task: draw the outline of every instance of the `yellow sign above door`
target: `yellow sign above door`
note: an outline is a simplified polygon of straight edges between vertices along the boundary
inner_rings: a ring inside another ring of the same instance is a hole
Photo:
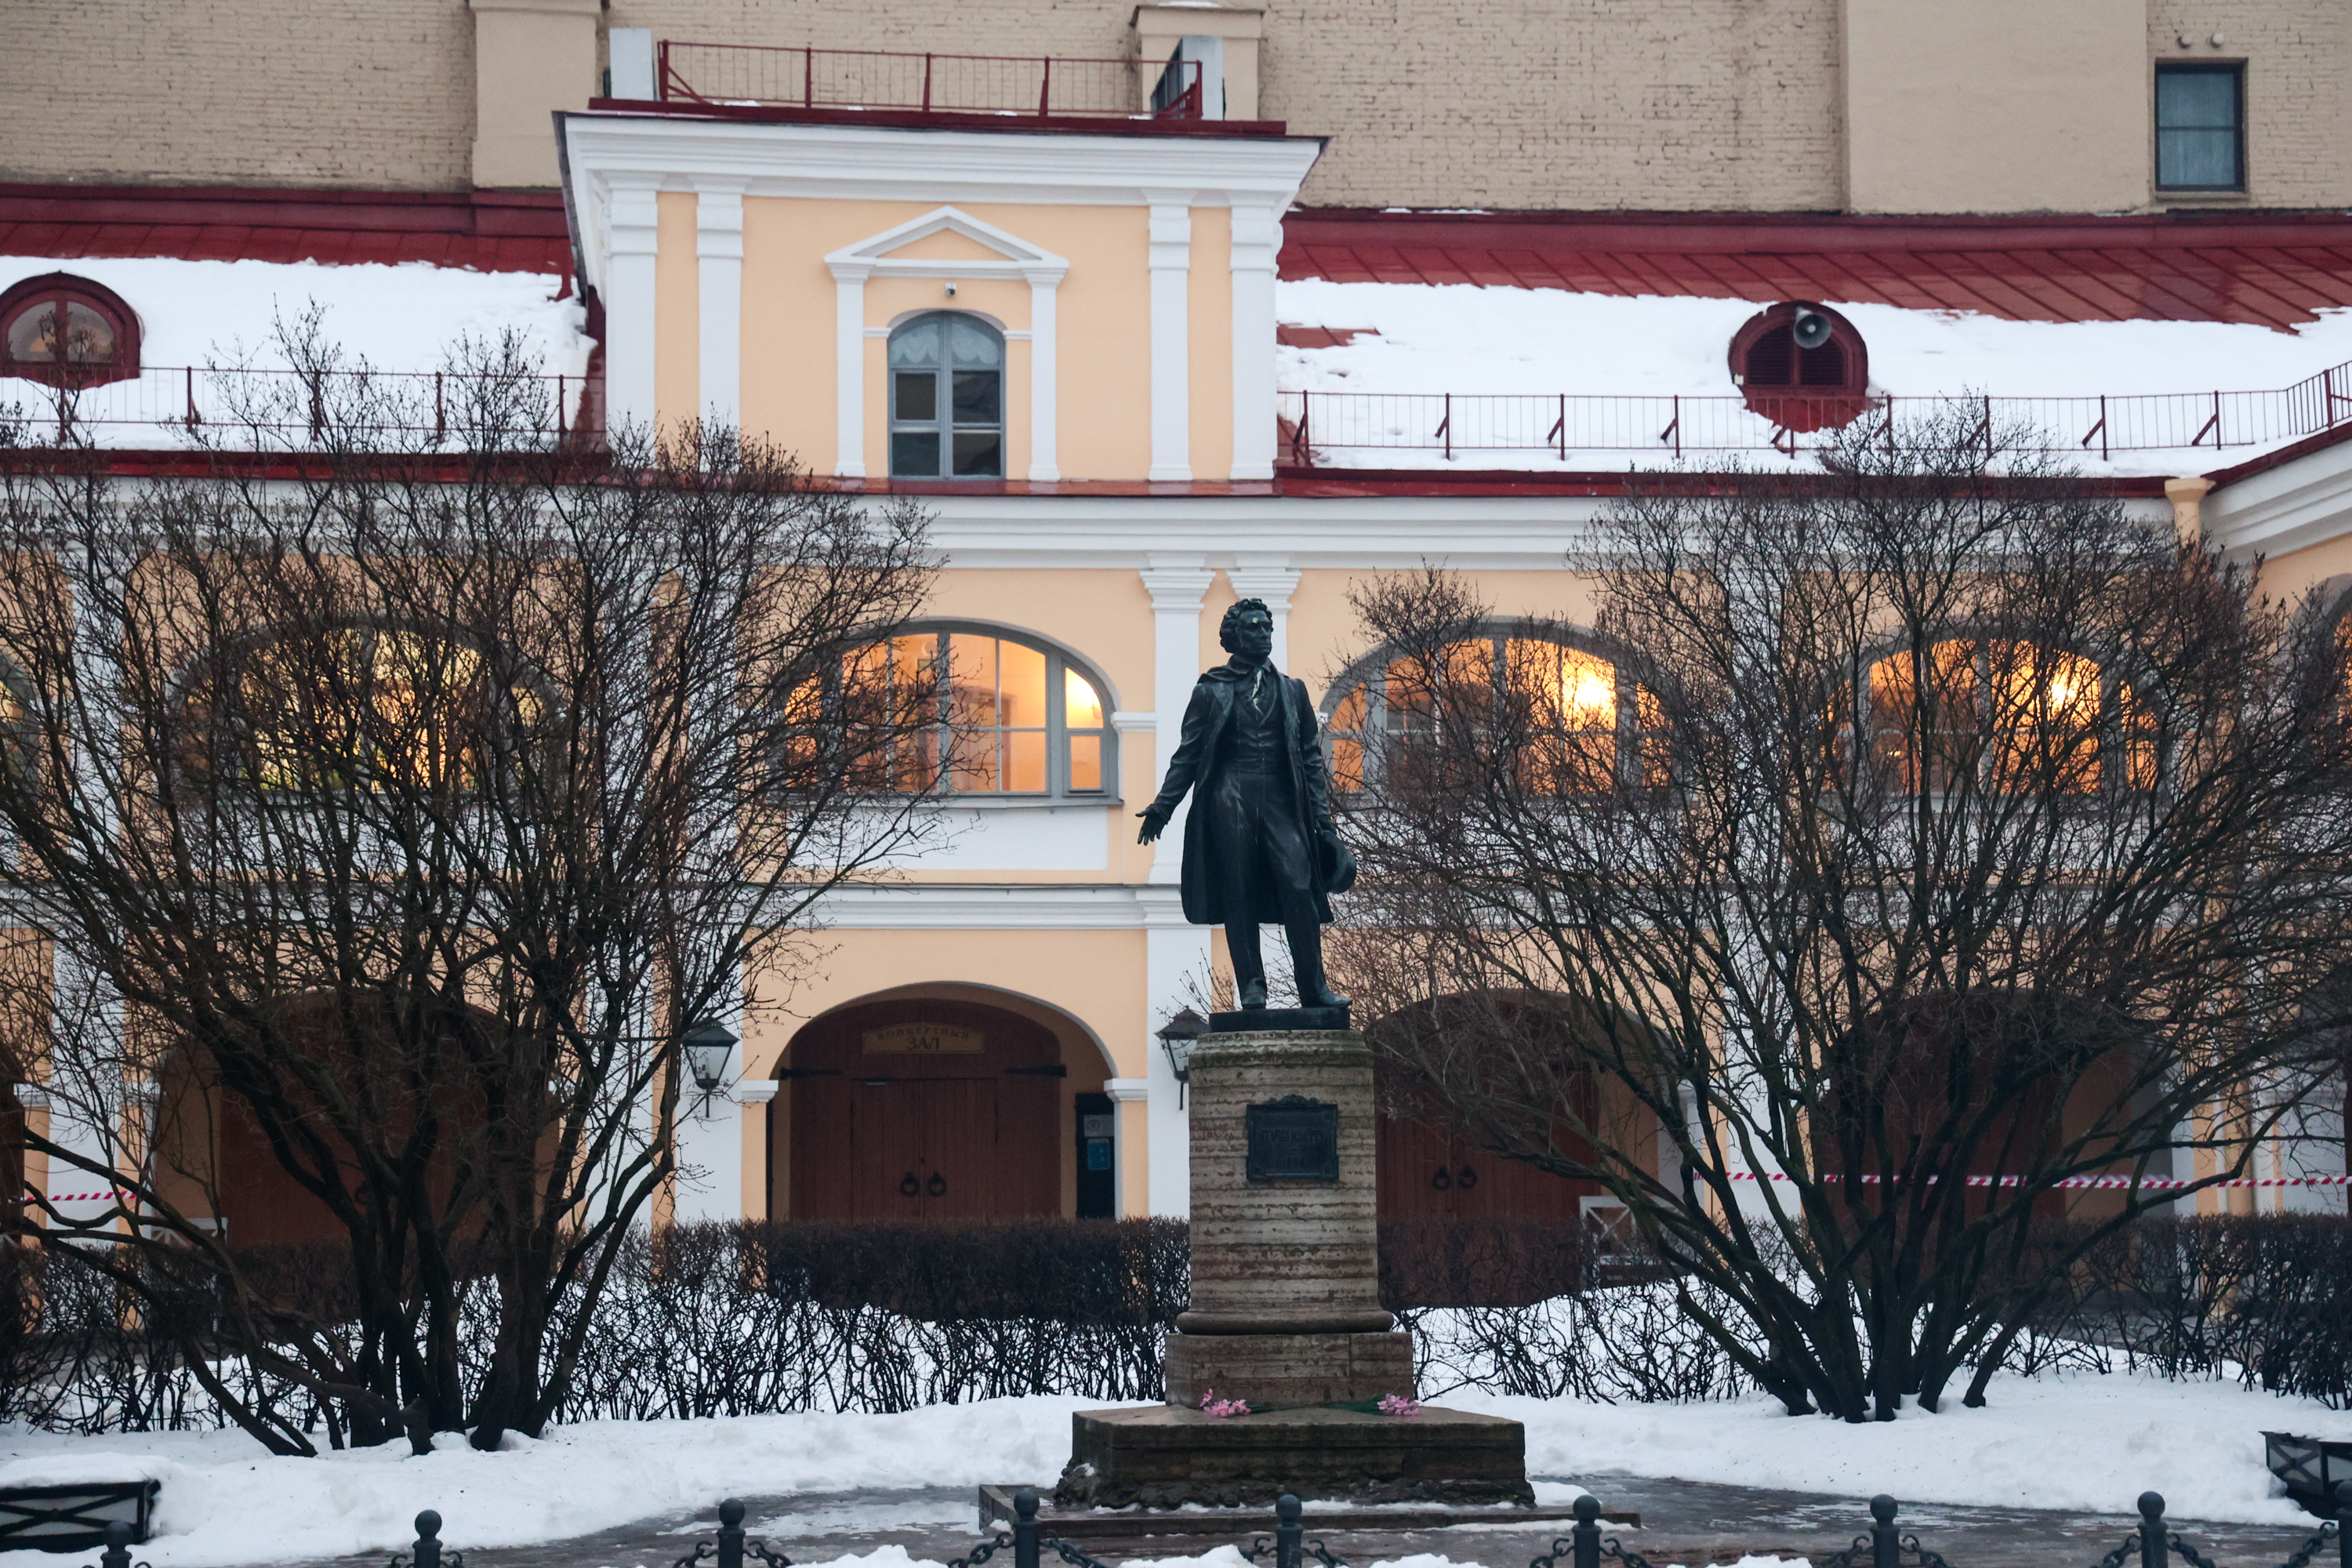
[[[949,1025],[928,1023],[907,1023],[867,1031],[862,1035],[863,1054],[982,1054],[985,1051],[986,1037],[982,1031]]]

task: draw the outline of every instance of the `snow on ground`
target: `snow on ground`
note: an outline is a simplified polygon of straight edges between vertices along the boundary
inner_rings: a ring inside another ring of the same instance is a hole
[[[479,271],[420,262],[331,266],[308,262],[216,261],[152,258],[73,259],[0,257],[0,290],[27,278],[65,269],[115,291],[139,315],[142,367],[203,366],[237,362],[247,350],[257,365],[284,365],[284,358],[273,351],[276,321],[292,322],[313,302],[324,308],[323,331],[349,353],[385,371],[431,371],[441,367],[445,350],[463,334],[494,342],[506,330],[517,331],[542,357],[549,374],[582,374],[591,344],[580,300],[556,298],[563,279],[548,274]]]
[[[439,1510],[450,1545],[495,1549],[597,1531],[670,1510],[711,1508],[719,1497],[947,1487],[1056,1476],[1068,1451],[1071,1413],[1093,1403],[1063,1396],[932,1407],[901,1415],[792,1415],[661,1423],[590,1422],[479,1455],[453,1436],[431,1456],[412,1457],[400,1446],[302,1459],[270,1458],[238,1432],[80,1436],[0,1427],[0,1486],[150,1475],[163,1481],[155,1537],[140,1554],[157,1568],[195,1568],[390,1550],[406,1542],[415,1511]],[[1583,1478],[1607,1501],[1609,1472],[1863,1497],[1886,1489],[1904,1500],[2127,1513],[2140,1490],[2163,1491],[2176,1518],[2289,1524],[2302,1515],[2271,1488],[2259,1434],[2265,1428],[2352,1438],[2352,1414],[2217,1383],[2172,1384],[2118,1374],[1998,1380],[1989,1407],[1857,1426],[1818,1417],[1789,1419],[1768,1399],[1695,1405],[1612,1405],[1456,1394],[1446,1404],[1526,1421],[1531,1474]],[[877,1500],[868,1529],[928,1521],[897,1516],[910,1505]],[[1235,1568],[1223,1552],[1161,1562],[1163,1568]],[[904,1555],[880,1552],[842,1563],[903,1568]],[[1443,1558],[1402,1559],[1395,1568],[1446,1568]]]

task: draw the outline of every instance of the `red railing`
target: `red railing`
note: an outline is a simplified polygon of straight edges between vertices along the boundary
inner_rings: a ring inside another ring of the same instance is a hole
[[[2038,431],[2037,449],[2104,459],[2122,452],[2210,450],[2280,444],[2352,424],[2352,364],[2347,363],[2280,390],[2064,397],[1873,398],[1857,409],[1854,399],[1775,395],[1758,409],[1741,396],[1656,396],[1293,392],[1278,395],[1285,454],[1291,463],[1312,467],[1321,454],[1375,451],[1433,453],[1446,458],[1478,453],[1544,454],[1563,464],[1589,453],[1765,452],[1791,456],[1826,445],[1841,426],[1859,418],[1886,429],[1906,414],[1936,405],[1958,406],[1976,415],[1985,429]]]
[[[1164,66],[1128,60],[902,53],[660,40],[656,47],[657,91],[662,101],[717,105],[947,111],[1048,117],[1113,117],[1190,120],[1202,116],[1199,62],[1172,60]]]
[[[478,432],[495,429],[505,442],[548,443],[601,438],[601,381],[580,375],[475,375],[436,372],[334,372],[320,374],[276,369],[146,366],[133,378],[66,390],[23,379],[0,378],[0,423],[17,424],[29,445],[83,441],[107,447],[210,445],[236,449],[314,447],[332,434],[336,443],[373,440],[387,450],[462,450]]]

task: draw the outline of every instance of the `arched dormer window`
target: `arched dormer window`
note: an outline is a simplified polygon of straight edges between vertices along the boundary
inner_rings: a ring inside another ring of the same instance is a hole
[[[981,318],[963,312],[932,311],[910,319],[893,330],[888,342],[890,474],[895,478],[1002,478],[1005,472],[1004,389],[1005,348],[1003,335]]]
[[[803,681],[793,700],[808,712],[828,704],[856,724],[861,711],[870,712],[877,726],[893,731],[885,747],[858,749],[864,786],[907,793],[932,787],[951,795],[1087,799],[1108,799],[1118,783],[1117,735],[1108,723],[1108,687],[1099,675],[1073,654],[1043,641],[977,623],[931,623],[865,646],[845,656],[825,679]]]
[[[1872,755],[1902,794],[1954,794],[1970,782],[1995,791],[2087,795],[2107,788],[2150,790],[2158,780],[2159,751],[2154,713],[2131,686],[2082,654],[2013,638],[1952,638],[1882,658],[1868,665],[1862,694]]]
[[[268,793],[365,788],[470,794],[482,786],[486,770],[545,720],[549,696],[534,679],[462,641],[398,626],[356,624],[257,639],[207,668],[188,682],[186,764],[192,776],[224,777]]]
[[[1734,335],[1727,356],[1731,376],[1750,410],[1790,430],[1811,431],[1843,426],[1857,416],[1867,405],[1868,363],[1866,348],[1859,331],[1839,313],[1815,302],[1792,301],[1774,305],[1747,321]]]
[[[19,282],[0,295],[0,374],[63,387],[83,387],[133,378],[139,374],[140,329],[136,315],[119,297],[96,283],[64,273],[54,273]]]
[[[1360,790],[1375,777],[1389,749],[1442,727],[1450,714],[1462,713],[1481,723],[1495,714],[1520,750],[1526,785],[1536,792],[1573,795],[1604,794],[1624,785],[1657,789],[1668,782],[1671,752],[1662,702],[1616,660],[1557,631],[1521,625],[1498,625],[1478,636],[1450,645],[1439,658],[1402,658],[1385,650],[1352,666],[1326,700],[1326,735],[1333,788],[1342,794]]]

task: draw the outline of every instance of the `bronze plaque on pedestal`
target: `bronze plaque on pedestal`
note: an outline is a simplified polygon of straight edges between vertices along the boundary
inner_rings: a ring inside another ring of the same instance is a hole
[[[1305,1180],[1337,1183],[1340,1176],[1337,1105],[1294,1095],[1274,1101],[1246,1106],[1246,1179],[1253,1183],[1284,1180]]]

